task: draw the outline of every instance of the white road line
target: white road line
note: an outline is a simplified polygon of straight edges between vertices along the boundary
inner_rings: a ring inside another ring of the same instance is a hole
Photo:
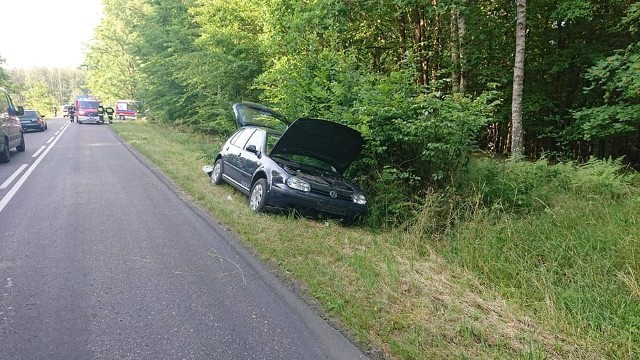
[[[55,137],[56,136],[52,137],[45,143],[47,144],[51,143],[55,138]]]
[[[1,185],[0,186],[0,190],[6,189],[13,181],[28,165],[29,164],[23,164]]]
[[[51,145],[42,153],[42,156],[38,157],[22,176],[0,201],[0,214],[2,211],[17,192],[19,190],[26,180],[53,147],[57,142],[61,138],[62,134],[66,128],[61,131],[60,136],[55,137],[55,139]]]
[[[34,158],[38,156],[46,147],[44,144],[43,146],[41,146],[39,150],[35,152],[32,156]]]

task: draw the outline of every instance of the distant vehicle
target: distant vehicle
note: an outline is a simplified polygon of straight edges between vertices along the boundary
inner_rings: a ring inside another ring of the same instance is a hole
[[[105,122],[99,117],[98,108],[101,103],[98,99],[92,97],[86,96],[80,96],[75,98],[75,119],[78,124],[87,123],[93,123],[102,124]]]
[[[64,117],[68,117],[69,115],[69,110],[71,106],[72,105],[64,105],[63,107],[62,116]]]
[[[119,100],[115,102],[115,116],[120,120],[131,119],[135,120],[137,116],[137,112],[134,108],[135,102],[131,100]]]
[[[364,140],[358,131],[334,122],[319,119],[301,118],[291,123],[282,115],[259,104],[251,103],[239,103],[233,105],[239,130],[229,138],[215,158],[212,165],[204,166],[202,170],[209,175],[211,184],[228,183],[249,196],[249,207],[257,213],[266,207],[293,208],[303,213],[321,213],[339,218],[348,223],[367,214],[366,198],[362,190],[342,175],[360,154]]]
[[[0,162],[10,162],[10,149],[15,147],[18,152],[25,152],[25,144],[23,132],[18,116],[22,115],[24,111],[23,107],[14,105],[6,89],[0,88]]]
[[[19,116],[19,117],[23,131],[35,130],[40,131],[44,131],[48,128],[47,123],[42,115],[36,110],[24,110],[24,114]]]

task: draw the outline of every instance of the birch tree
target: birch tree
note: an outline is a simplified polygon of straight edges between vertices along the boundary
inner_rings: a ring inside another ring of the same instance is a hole
[[[522,157],[524,152],[523,139],[522,112],[524,72],[525,49],[526,29],[526,0],[516,0],[517,11],[516,32],[516,46],[514,66],[513,88],[512,101],[512,118],[511,141],[511,157],[515,159]]]

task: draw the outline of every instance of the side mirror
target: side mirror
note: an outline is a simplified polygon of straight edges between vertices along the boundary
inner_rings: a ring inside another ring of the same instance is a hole
[[[16,111],[16,116],[20,116],[24,115],[24,110],[23,106],[17,106]]]
[[[257,149],[255,145],[251,144],[252,145],[248,145],[245,150],[249,152],[253,153],[257,156],[259,157],[260,156],[260,152]]]

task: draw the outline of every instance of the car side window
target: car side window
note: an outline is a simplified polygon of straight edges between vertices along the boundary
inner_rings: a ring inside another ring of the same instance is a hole
[[[266,148],[267,149],[265,149],[267,153],[270,153],[272,149],[279,139],[280,138],[280,134],[277,134],[269,132],[267,133]]]
[[[238,135],[232,142],[233,145],[238,147],[244,150],[244,146],[249,138],[253,133],[256,130],[251,128],[246,128],[239,134]]]
[[[264,131],[260,130],[256,130],[248,140],[244,148],[245,149],[250,145],[254,145],[257,150],[262,151],[262,149],[264,141]]]

